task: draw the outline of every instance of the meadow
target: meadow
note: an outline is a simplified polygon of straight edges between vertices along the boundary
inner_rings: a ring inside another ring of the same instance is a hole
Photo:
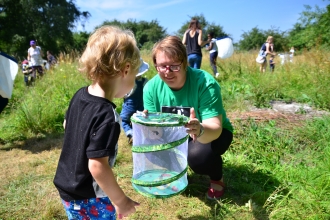
[[[122,131],[119,141],[119,152],[114,171],[118,182],[130,198],[141,203],[136,213],[127,219],[143,219],[147,220],[162,219],[202,220],[211,219],[330,219],[330,115],[303,119],[298,121],[269,119],[263,120],[239,117],[254,108],[270,108],[270,101],[279,100],[289,103],[294,101],[307,104],[318,110],[330,111],[330,52],[315,50],[297,53],[293,62],[282,65],[277,57],[275,72],[259,73],[259,67],[255,61],[257,52],[235,52],[233,56],[224,60],[218,59],[218,69],[221,75],[218,79],[221,86],[224,105],[235,129],[233,144],[224,155],[224,179],[226,186],[225,194],[220,201],[208,201],[205,195],[209,182],[208,177],[198,175],[188,170],[188,187],[182,194],[166,199],[158,199],[148,198],[135,192],[131,185],[132,169],[132,149]],[[57,191],[52,182],[61,149],[64,131],[62,124],[69,101],[78,88],[90,84],[77,70],[77,58],[80,53],[74,52],[66,54],[62,53],[59,57],[60,63],[56,69],[51,70],[33,87],[26,88],[20,71],[16,78],[13,95],[7,107],[0,116],[0,219],[67,219]],[[150,51],[141,51],[143,59],[152,66],[145,76],[150,79],[157,73],[152,65]],[[208,56],[205,52],[201,68],[211,72]],[[117,111],[121,110],[122,99],[116,99]],[[296,113],[303,117],[306,112],[300,111]]]

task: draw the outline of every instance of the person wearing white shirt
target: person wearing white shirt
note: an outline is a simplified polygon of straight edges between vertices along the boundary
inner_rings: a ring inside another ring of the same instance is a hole
[[[38,46],[36,46],[36,41],[32,40],[30,42],[30,46],[31,46],[28,50],[28,55],[27,57],[31,67],[32,67],[33,76],[36,77],[36,70],[40,76],[43,76],[43,70],[42,66],[43,64],[43,60],[42,58],[43,54],[41,48]]]

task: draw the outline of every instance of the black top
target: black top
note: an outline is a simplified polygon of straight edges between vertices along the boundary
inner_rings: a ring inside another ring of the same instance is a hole
[[[196,30],[194,37],[191,37],[189,33],[190,33],[190,30],[186,32],[186,40],[187,46],[186,44],[187,53],[188,55],[193,54],[197,54],[201,56],[202,56],[201,48],[198,43],[198,40],[199,32],[200,31]]]
[[[89,94],[86,86],[77,91],[70,103],[66,116],[66,126],[63,147],[54,179],[54,183],[58,190],[62,199],[67,201],[93,198],[106,197],[106,195],[94,180],[89,170],[88,165],[89,158],[100,158],[110,156],[114,156],[116,147],[120,132],[119,118],[115,112],[116,105],[104,98],[94,96]]]

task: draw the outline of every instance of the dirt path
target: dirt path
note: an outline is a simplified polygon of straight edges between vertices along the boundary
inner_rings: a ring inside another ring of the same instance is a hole
[[[228,117],[233,121],[238,120],[246,120],[253,119],[259,121],[264,121],[275,120],[278,122],[293,124],[298,124],[302,121],[308,119],[316,117],[320,117],[324,115],[329,115],[330,112],[316,110],[309,106],[305,104],[295,103],[287,103],[278,101],[270,102],[271,108],[261,108],[251,107],[249,111],[243,112],[232,112],[228,113]]]

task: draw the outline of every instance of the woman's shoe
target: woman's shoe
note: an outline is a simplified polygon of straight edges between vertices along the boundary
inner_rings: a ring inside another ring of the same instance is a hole
[[[211,180],[211,184],[216,184],[222,186],[222,189],[220,190],[216,190],[210,186],[206,195],[208,199],[213,200],[218,200],[223,196],[224,192],[225,184],[221,181],[215,181]]]

